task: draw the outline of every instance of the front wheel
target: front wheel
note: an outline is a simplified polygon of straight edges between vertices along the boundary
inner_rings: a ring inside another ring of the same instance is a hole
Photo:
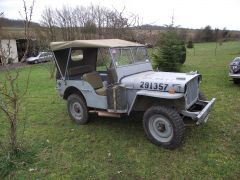
[[[153,143],[159,146],[161,146],[168,149],[174,149],[178,147],[181,143],[182,142],[185,128],[184,122],[183,121],[179,114],[174,109],[160,106],[153,106],[148,109],[144,114],[143,119],[143,124],[145,132],[149,140]]]
[[[78,124],[82,125],[87,123],[88,121],[88,112],[86,104],[82,97],[76,94],[73,94],[69,96],[67,100],[68,113],[71,119]]]
[[[240,79],[233,78],[234,85],[235,84],[240,84]]]

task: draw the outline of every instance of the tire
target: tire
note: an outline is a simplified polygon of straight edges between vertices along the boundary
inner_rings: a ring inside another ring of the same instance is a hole
[[[206,101],[207,99],[204,93],[200,91],[199,92],[199,97],[198,95],[199,98],[197,99],[201,100]]]
[[[143,120],[143,126],[146,134],[149,140],[154,144],[163,147],[167,149],[174,149],[178,147],[182,142],[184,134],[185,128],[184,122],[183,121],[179,114],[174,109],[161,106],[152,106],[144,113]]]
[[[84,125],[84,124],[88,123],[89,120],[88,115],[88,110],[85,102],[81,96],[77,94],[71,94],[67,99],[67,103],[68,113],[71,119],[76,123],[80,125]]]
[[[34,64],[38,64],[38,60],[36,60],[35,59]]]
[[[234,78],[233,80],[234,84],[240,84],[240,79],[238,79]]]

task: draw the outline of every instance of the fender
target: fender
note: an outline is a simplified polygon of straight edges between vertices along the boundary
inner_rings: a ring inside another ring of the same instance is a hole
[[[185,94],[183,93],[177,93],[171,94],[167,92],[152,91],[146,90],[141,90],[137,92],[135,98],[134,98],[132,103],[128,111],[128,115],[130,114],[137,98],[139,96],[153,97],[161,99],[173,99],[171,100],[178,99],[184,97]]]

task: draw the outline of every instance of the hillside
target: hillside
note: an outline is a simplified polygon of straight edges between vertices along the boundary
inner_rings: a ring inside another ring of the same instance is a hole
[[[18,20],[5,18],[1,17],[3,18],[0,18],[0,26],[3,27],[9,27],[20,28],[24,28],[24,21],[22,20]],[[41,25],[35,22],[33,22],[31,23],[32,27],[38,27]]]
[[[130,40],[135,41],[145,44],[145,43],[156,44],[156,40],[159,38],[159,34],[165,32],[167,28],[166,26],[162,26],[145,24],[140,26],[131,27],[132,32],[132,36]],[[12,39],[24,38],[24,20],[17,20],[5,18],[0,18],[0,38],[3,39],[9,38]],[[207,41],[204,37],[208,36],[204,30],[206,29],[192,29],[180,27],[175,27],[182,39],[186,41],[191,40],[194,42],[215,42],[216,29],[210,29],[211,33],[211,39]],[[43,28],[39,23],[33,22],[31,25],[31,34],[33,39],[44,39],[48,37],[47,33],[49,33],[47,28]],[[240,31],[236,31],[224,29],[222,30],[218,30],[218,35],[220,36],[217,41],[223,41],[240,40]],[[55,27],[55,36],[58,38],[55,40],[64,40],[63,37],[62,32],[67,32],[69,27],[59,28],[61,27]],[[83,37],[78,35],[85,33],[81,31],[82,27],[77,32],[78,36],[73,35],[73,39],[80,39]],[[92,34],[91,38],[98,38],[97,34]],[[109,38],[117,38],[119,37],[112,36]],[[101,38],[105,38],[109,36],[103,36]],[[126,36],[125,39],[129,40]],[[225,36],[222,35],[225,33]]]

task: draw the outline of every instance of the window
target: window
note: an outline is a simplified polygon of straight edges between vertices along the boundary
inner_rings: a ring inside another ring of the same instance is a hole
[[[53,56],[52,52],[47,52],[46,55],[49,56]]]
[[[116,49],[112,49],[112,53],[114,58],[116,62],[115,62],[117,66],[122,66],[126,65],[131,64],[133,63],[133,59],[132,57],[131,50],[126,48],[127,49],[120,49],[114,48]]]
[[[121,67],[119,66],[124,66],[136,63],[140,63],[149,62],[146,48],[144,47],[130,47],[128,48],[113,48],[111,49],[111,53],[115,61],[116,65],[116,66]]]
[[[134,48],[132,48],[133,57],[135,62],[146,62],[146,61],[148,58],[147,52],[146,48],[138,47]]]
[[[41,59],[43,59],[47,57],[46,55],[48,54],[44,53],[41,53],[39,57]]]
[[[106,70],[110,68],[112,64],[111,62],[111,58],[109,52],[109,50],[105,48],[99,48],[98,52],[97,61],[97,71],[108,71]]]
[[[83,50],[72,50],[71,55],[72,62],[73,61],[79,61],[83,60]]]

